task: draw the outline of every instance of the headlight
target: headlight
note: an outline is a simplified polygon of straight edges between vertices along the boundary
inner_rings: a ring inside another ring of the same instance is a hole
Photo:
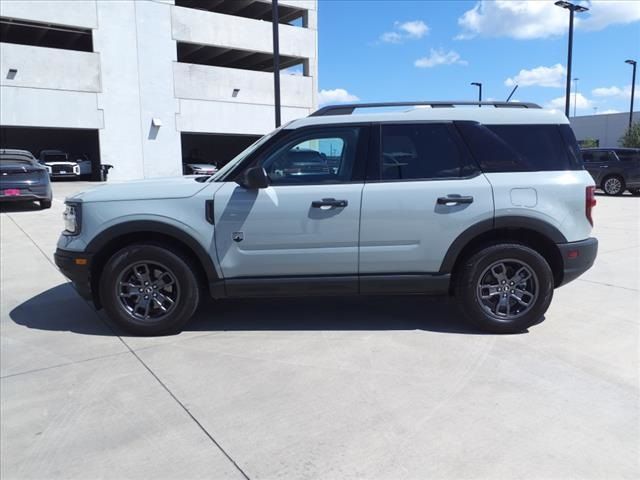
[[[81,221],[80,223],[81,212],[79,204],[66,204],[66,207],[63,216],[65,228],[64,234],[71,235],[77,235],[80,233]]]

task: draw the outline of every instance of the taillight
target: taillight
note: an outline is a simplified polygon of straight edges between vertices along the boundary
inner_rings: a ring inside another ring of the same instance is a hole
[[[586,186],[585,209],[585,213],[586,217],[593,227],[592,210],[596,204],[595,191],[596,186]]]

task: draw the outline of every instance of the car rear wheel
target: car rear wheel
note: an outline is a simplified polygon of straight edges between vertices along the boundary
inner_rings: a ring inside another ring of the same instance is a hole
[[[148,244],[134,244],[124,248],[110,258],[104,268],[100,283],[100,299],[110,318],[127,331],[138,335],[158,335],[177,332],[189,321],[198,306],[200,295],[200,287],[192,265],[188,258],[161,246]]]
[[[617,175],[613,175],[604,179],[602,186],[604,193],[611,196],[616,196],[620,195],[624,192],[625,188],[625,184],[623,178]]]
[[[455,293],[463,313],[470,322],[484,330],[496,333],[514,333],[523,331],[541,321],[552,300],[554,281],[552,271],[545,259],[536,251],[522,244],[510,243],[488,245],[469,257],[464,263],[457,275]]]
[[[50,200],[40,200],[39,203],[41,209],[49,209],[52,205],[52,200],[48,199]]]

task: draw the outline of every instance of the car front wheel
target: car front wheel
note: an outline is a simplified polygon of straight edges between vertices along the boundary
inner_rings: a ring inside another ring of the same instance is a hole
[[[510,243],[490,245],[473,254],[465,261],[457,275],[455,293],[463,313],[470,322],[484,330],[496,333],[515,333],[523,331],[541,321],[550,304],[553,294],[554,281],[552,272],[546,260],[536,251],[522,244]]]
[[[109,317],[128,332],[140,335],[160,335],[180,331],[193,315],[198,305],[200,296],[200,287],[190,260],[180,254],[158,245],[142,244],[134,244],[121,249],[109,259],[104,267],[100,283],[100,299]]]

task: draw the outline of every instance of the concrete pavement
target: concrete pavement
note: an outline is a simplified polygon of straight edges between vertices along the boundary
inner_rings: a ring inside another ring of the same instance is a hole
[[[486,335],[467,328],[452,302],[416,297],[334,298],[209,302],[183,334],[157,338],[126,337],[79,297],[51,262],[61,223],[62,197],[84,186],[78,183],[54,183],[57,200],[50,211],[2,206],[1,223],[0,373],[2,429],[0,433],[2,478],[212,478],[291,479],[560,478],[620,479],[640,476],[640,432],[638,367],[640,302],[640,197],[599,198],[594,217],[601,250],[593,270],[557,292],[544,322],[521,335]]]

